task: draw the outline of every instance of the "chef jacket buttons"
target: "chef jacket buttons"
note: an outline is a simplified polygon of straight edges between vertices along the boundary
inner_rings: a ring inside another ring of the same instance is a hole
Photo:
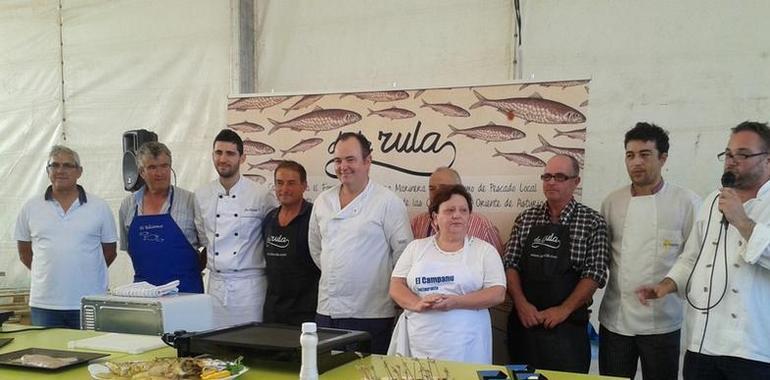
[[[237,197],[234,195],[232,195],[233,200],[235,198]]]
[[[235,215],[234,213],[234,217],[238,217],[238,216],[237,212]]]
[[[219,233],[215,233],[215,237],[219,237]]]
[[[704,292],[708,292],[708,287],[704,287]]]
[[[733,264],[735,268],[739,268],[741,266],[739,264],[735,263]]]
[[[733,319],[737,319],[737,315],[735,313],[731,313],[731,315]]]
[[[215,252],[215,256],[218,256],[219,254],[219,252]]]
[[[233,234],[236,236],[238,236],[238,233],[236,232]]]
[[[220,214],[216,214],[216,217],[219,218],[220,216]]]
[[[220,270],[216,270],[217,273],[221,273],[221,271]]]
[[[742,246],[742,241],[739,241],[738,244],[739,247]]]
[[[732,292],[736,294],[739,293],[737,289],[731,289]]]
[[[221,200],[223,197],[223,195],[220,194],[219,197]]]
[[[236,255],[237,253],[238,252],[233,252],[233,255]]]

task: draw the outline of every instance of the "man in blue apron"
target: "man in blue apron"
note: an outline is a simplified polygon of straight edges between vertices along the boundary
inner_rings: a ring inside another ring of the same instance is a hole
[[[303,196],[307,186],[306,172],[303,166],[293,161],[284,161],[276,168],[274,176],[275,194],[281,205],[268,213],[264,225],[266,269],[268,280],[268,285],[264,311],[264,321],[285,323],[299,325],[304,322],[314,321],[317,304],[320,271],[311,258],[307,239],[312,203],[305,200]]]
[[[580,182],[578,161],[569,156],[557,155],[549,160],[541,177],[546,201],[543,205],[524,210],[516,219],[505,259],[508,290],[514,301],[514,309],[509,317],[508,344],[512,362],[531,364],[534,368],[589,373],[591,355],[587,329],[589,314],[588,308],[595,290],[606,283],[609,248],[606,222],[597,212],[574,200],[573,193]]]
[[[191,192],[171,185],[171,152],[164,144],[157,142],[149,142],[142,145],[137,152],[137,162],[139,173],[146,183],[143,187],[123,200],[120,208],[119,217],[121,237],[121,248],[129,253],[133,265],[135,282],[145,281],[154,285],[160,285],[176,280],[180,281],[179,292],[203,293],[203,286],[201,274],[202,262],[201,254],[198,249],[201,245],[200,239],[205,239],[204,235],[196,230],[194,220],[197,212],[194,197]]]

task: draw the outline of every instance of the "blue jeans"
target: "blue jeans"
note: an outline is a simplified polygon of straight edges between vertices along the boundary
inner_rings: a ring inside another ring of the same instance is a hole
[[[80,329],[80,310],[57,310],[32,307],[30,309],[30,315],[32,324],[36,326],[51,327],[61,327],[73,329]]]

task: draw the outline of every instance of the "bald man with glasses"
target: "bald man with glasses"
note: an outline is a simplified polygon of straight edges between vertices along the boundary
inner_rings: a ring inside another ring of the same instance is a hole
[[[541,177],[546,203],[527,209],[516,218],[504,261],[507,279],[508,291],[514,301],[514,309],[509,316],[508,343],[512,363],[526,363],[540,369],[588,373],[591,355],[587,328],[592,297],[596,289],[605,285],[609,258],[609,246],[606,221],[598,212],[576,201],[572,196],[580,182],[578,162],[571,156],[557,155],[549,160]]]

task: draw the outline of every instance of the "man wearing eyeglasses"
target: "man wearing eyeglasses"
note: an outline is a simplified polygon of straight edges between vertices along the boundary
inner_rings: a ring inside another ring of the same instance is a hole
[[[516,218],[504,261],[509,293],[514,301],[514,308],[509,317],[508,342],[512,363],[526,363],[540,369],[588,373],[591,354],[587,330],[589,315],[588,307],[597,288],[605,286],[609,256],[609,245],[605,220],[599,213],[576,201],[572,196],[580,182],[578,162],[571,156],[556,155],[548,161],[541,179],[546,202],[541,205],[527,209]]]
[[[77,182],[83,171],[78,154],[69,148],[56,144],[50,151],[47,172],[51,184],[42,196],[36,196],[26,202],[17,218],[15,232],[20,260],[31,272],[30,297],[31,323],[38,326],[80,328],[80,300],[83,296],[104,294],[108,286],[107,267],[115,260],[117,235],[112,211],[105,201],[86,191]]]
[[[770,243],[770,135],[770,129],[766,123],[744,122],[733,128],[726,150],[717,156],[724,161],[724,173],[732,173],[735,180],[731,187],[724,187],[707,196],[681,255],[663,280],[656,285],[639,287],[637,294],[643,304],[654,304],[667,294],[675,292],[687,300],[685,325],[688,330],[683,370],[684,379],[770,379]]]
[[[189,293],[203,293],[203,285],[201,273],[206,254],[198,249],[206,246],[205,231],[196,229],[195,218],[200,211],[192,192],[171,185],[172,163],[171,153],[167,146],[159,142],[146,142],[136,151],[136,160],[140,175],[145,182],[144,186],[134,193],[126,197],[121,204],[119,213],[120,235],[120,248],[128,252],[133,264],[135,282],[147,282],[156,286],[179,280],[178,291]]]
[[[682,251],[693,224],[700,200],[695,193],[663,180],[661,171],[668,157],[669,143],[668,133],[657,125],[641,122],[625,134],[625,164],[631,183],[609,194],[603,203],[601,212],[608,222],[611,242],[611,254],[609,278],[599,311],[600,331],[599,366],[602,375],[634,378],[640,358],[643,377],[647,379],[678,379],[680,344],[680,330],[682,322],[682,301],[673,295],[665,298],[648,308],[639,303],[635,291],[640,286],[663,277],[671,268]]]

